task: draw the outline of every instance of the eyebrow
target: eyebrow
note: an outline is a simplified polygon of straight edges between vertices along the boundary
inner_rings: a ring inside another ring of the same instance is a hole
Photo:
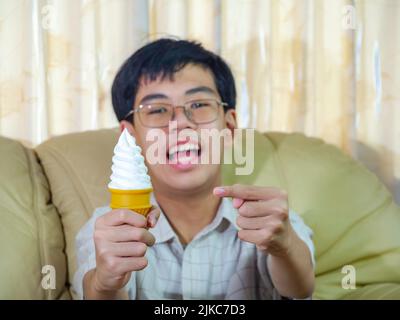
[[[165,99],[169,98],[164,94],[158,93],[155,93],[147,95],[140,100],[139,104],[142,104],[151,100],[158,99]]]
[[[197,87],[190,89],[185,92],[185,95],[191,95],[197,93],[210,93],[216,95],[216,92],[212,89],[206,86],[201,86]]]
[[[210,93],[216,95],[216,92],[212,89],[206,86],[201,86],[193,88],[192,88],[186,91],[185,94],[186,95],[192,95],[198,93]],[[164,94],[160,93],[153,93],[145,96],[140,100],[139,105],[140,105],[151,100],[160,99],[168,99],[168,96]]]

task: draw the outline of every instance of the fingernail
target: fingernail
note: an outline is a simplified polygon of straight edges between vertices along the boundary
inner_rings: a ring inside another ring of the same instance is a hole
[[[219,187],[215,187],[217,188],[214,188],[214,194],[217,195],[223,195],[225,191],[224,188]]]

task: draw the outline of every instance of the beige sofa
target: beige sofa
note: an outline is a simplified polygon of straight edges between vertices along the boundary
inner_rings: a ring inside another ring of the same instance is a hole
[[[270,185],[285,188],[289,193],[290,206],[301,215],[314,232],[314,240],[316,247],[316,287],[314,298],[322,299],[400,299],[400,210],[387,190],[373,174],[332,146],[321,141],[298,134],[269,133],[265,135],[257,133],[255,137],[255,170],[250,176],[236,176],[233,172],[235,165],[223,166],[224,182],[228,184],[237,182],[260,185]],[[69,288],[76,266],[74,247],[75,235],[96,207],[106,205],[109,200],[107,188],[113,147],[118,137],[118,131],[110,129],[65,135],[51,139],[33,150],[23,147],[19,142],[0,137],[0,253],[0,299],[70,299],[76,295]],[[47,277],[54,271],[54,286],[48,286]],[[355,289],[348,288],[350,276],[355,276]]]

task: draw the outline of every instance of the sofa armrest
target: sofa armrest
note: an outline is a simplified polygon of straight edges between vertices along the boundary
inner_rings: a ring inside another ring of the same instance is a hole
[[[66,283],[66,257],[64,253],[64,240],[62,228],[58,213],[52,203],[49,185],[41,167],[33,151],[24,147],[21,143],[4,137],[0,137],[0,153],[1,157],[0,166],[0,247],[1,256],[0,261],[0,299],[66,299],[70,298]]]

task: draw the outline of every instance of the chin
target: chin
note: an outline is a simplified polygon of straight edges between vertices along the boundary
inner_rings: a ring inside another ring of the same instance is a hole
[[[158,179],[161,184],[164,185],[171,190],[176,190],[176,192],[181,192],[200,191],[201,189],[208,188],[212,189],[216,181],[216,177],[218,177],[219,170],[219,166],[211,165],[202,166],[199,165],[187,170],[175,170],[177,169],[170,170],[166,169],[159,175],[160,179]]]

